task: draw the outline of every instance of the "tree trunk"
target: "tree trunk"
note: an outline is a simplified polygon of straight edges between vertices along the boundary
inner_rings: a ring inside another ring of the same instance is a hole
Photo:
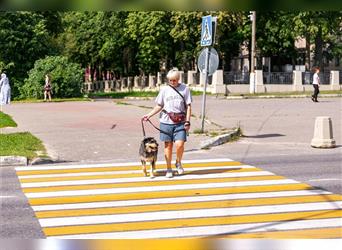
[[[305,66],[307,71],[310,71],[311,69],[311,57],[310,53],[311,55],[310,42],[310,34],[307,33],[305,38],[306,40],[306,47],[305,62]]]
[[[319,30],[315,39],[315,51],[314,62],[316,66],[319,66],[323,71],[323,48],[322,33],[322,29],[323,28],[319,27]]]

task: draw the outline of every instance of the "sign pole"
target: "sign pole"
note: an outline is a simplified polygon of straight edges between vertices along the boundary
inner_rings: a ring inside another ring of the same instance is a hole
[[[205,66],[204,72],[205,74],[205,80],[203,92],[202,101],[201,118],[201,133],[204,133],[204,127],[205,115],[206,97],[206,90],[209,78],[208,76],[209,66],[209,61],[210,47],[207,47],[206,49]]]

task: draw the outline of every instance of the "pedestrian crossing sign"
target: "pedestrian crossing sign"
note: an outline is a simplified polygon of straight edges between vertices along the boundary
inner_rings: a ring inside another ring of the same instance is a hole
[[[212,17],[213,16],[210,15],[202,17],[202,21],[201,38],[201,46],[210,46],[212,43]]]

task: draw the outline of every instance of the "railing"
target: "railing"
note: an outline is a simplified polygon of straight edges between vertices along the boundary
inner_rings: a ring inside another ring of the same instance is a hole
[[[313,77],[314,73],[310,72],[302,72],[302,81],[303,85],[305,85],[312,84],[313,80]],[[322,72],[318,74],[320,79],[320,84],[330,84],[330,72],[326,72],[322,73]]]
[[[292,84],[293,82],[293,72],[263,72],[264,83],[267,84]]]
[[[223,80],[224,84],[249,84],[249,72],[240,72],[226,71],[228,72],[224,72],[223,76]]]
[[[342,70],[340,71],[339,72],[339,84],[342,85]]]

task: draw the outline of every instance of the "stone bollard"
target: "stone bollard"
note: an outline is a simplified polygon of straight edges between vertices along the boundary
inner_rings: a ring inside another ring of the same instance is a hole
[[[336,145],[335,139],[334,141],[333,136],[332,122],[330,117],[322,116],[320,117],[316,117],[314,133],[314,137],[311,141],[311,146],[315,148],[334,148]]]

